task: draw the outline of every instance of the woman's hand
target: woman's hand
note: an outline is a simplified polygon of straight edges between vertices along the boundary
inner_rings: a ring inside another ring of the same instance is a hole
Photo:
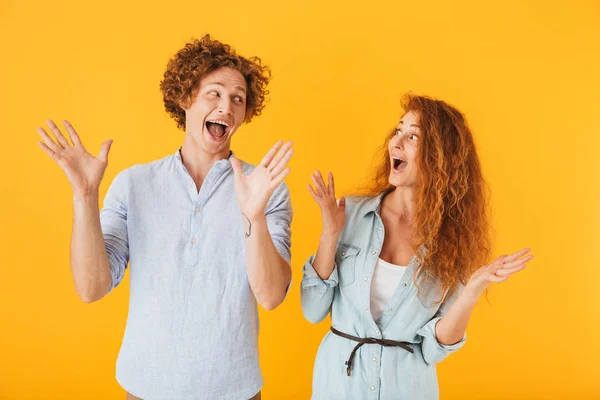
[[[320,172],[317,169],[311,176],[315,188],[308,184],[308,189],[313,198],[317,203],[321,210],[323,225],[323,231],[321,235],[335,237],[336,241],[343,229],[345,224],[345,198],[341,197],[338,203],[336,200],[335,194],[334,179],[332,173],[328,173],[328,185],[326,185]]]
[[[482,267],[473,273],[466,286],[464,292],[476,301],[490,284],[494,282],[498,283],[506,281],[512,275],[526,268],[526,263],[535,257],[529,252],[532,250],[527,248],[510,255],[501,255],[496,260],[489,264]]]

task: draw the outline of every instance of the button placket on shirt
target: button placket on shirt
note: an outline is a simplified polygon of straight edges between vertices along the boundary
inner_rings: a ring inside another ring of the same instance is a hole
[[[369,384],[368,389],[374,399],[379,398],[376,392],[379,382],[379,378],[381,371],[380,357],[381,353],[381,346],[373,345],[367,347],[380,354],[372,353],[371,357],[370,371],[368,379]],[[381,333],[377,325],[370,314],[369,304],[370,300],[370,290],[371,280],[368,275],[373,273],[374,269],[371,271],[363,270],[363,278],[365,298],[365,304],[364,309],[367,314],[366,319],[370,322],[366,331],[367,336],[375,338],[381,338]],[[374,266],[380,253],[383,242],[383,225],[379,216],[375,213],[376,225],[371,237],[370,248],[367,254],[368,263]]]
[[[198,261],[200,253],[199,247],[200,243],[199,237],[200,233],[201,221],[203,208],[212,189],[212,183],[215,181],[213,176],[216,172],[214,166],[209,172],[200,189],[200,190],[195,197],[195,206],[192,211],[191,226],[190,250],[191,252],[192,265],[195,265]]]

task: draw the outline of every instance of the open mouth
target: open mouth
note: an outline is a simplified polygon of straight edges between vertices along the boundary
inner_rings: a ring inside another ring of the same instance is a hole
[[[215,140],[219,141],[226,137],[230,130],[229,125],[226,121],[220,120],[208,120],[206,124],[207,129],[210,134]]]
[[[405,169],[407,164],[407,162],[398,157],[394,157],[396,156],[392,157],[392,166],[394,171],[401,171]]]

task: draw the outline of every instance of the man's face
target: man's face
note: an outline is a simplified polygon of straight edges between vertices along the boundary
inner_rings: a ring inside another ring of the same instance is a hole
[[[205,75],[200,81],[195,98],[189,107],[184,109],[186,114],[186,132],[198,148],[209,154],[216,154],[229,150],[232,135],[244,121],[246,112],[246,99],[247,89],[245,79],[239,71],[228,67],[222,67]]]

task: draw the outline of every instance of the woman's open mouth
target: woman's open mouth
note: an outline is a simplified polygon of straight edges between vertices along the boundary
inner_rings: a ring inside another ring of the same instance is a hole
[[[206,122],[206,127],[210,135],[216,141],[222,141],[226,137],[230,130],[229,125],[226,121],[220,120],[210,120]]]
[[[407,165],[407,162],[400,158],[395,156],[393,157],[392,158],[392,166],[394,171],[399,172],[405,169]]]

